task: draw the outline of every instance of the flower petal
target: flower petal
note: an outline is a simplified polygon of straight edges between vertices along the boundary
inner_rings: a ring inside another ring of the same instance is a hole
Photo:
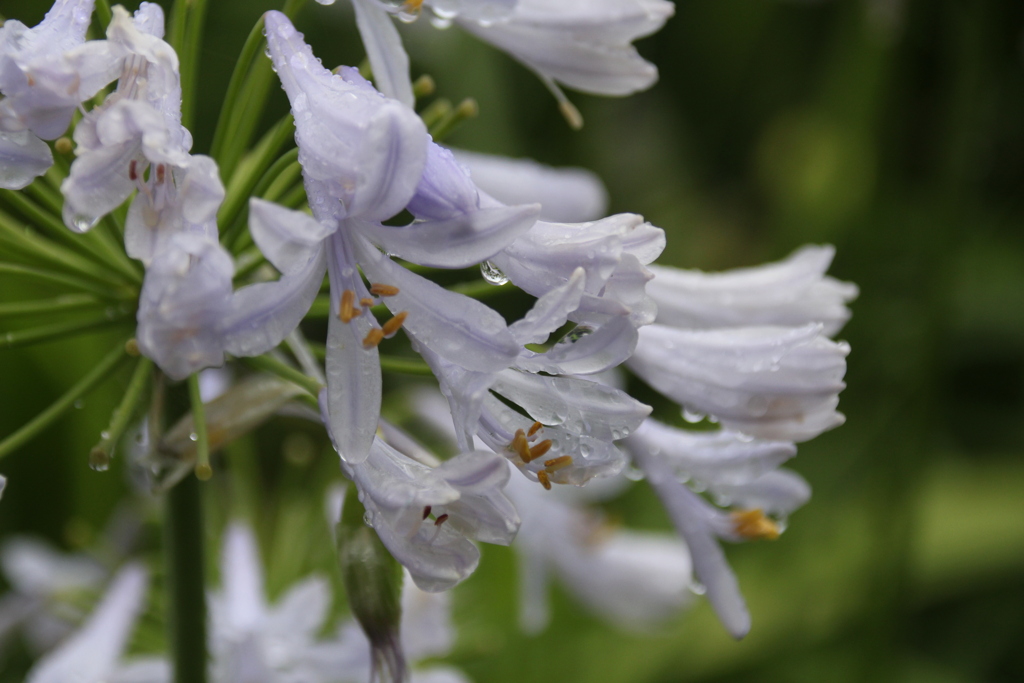
[[[374,81],[377,89],[386,96],[396,100],[409,107],[413,107],[415,103],[410,75],[409,59],[402,45],[401,37],[387,12],[371,0],[353,0],[357,26],[372,69]]]
[[[27,186],[37,177],[45,173],[53,163],[52,153],[48,145],[28,130],[11,132],[0,131],[0,188],[15,190],[19,190]]]
[[[307,266],[322,241],[336,230],[336,226],[329,222],[321,222],[300,211],[295,211],[269,201],[254,197],[250,199],[249,226],[253,239],[264,255],[281,273],[286,275]]]

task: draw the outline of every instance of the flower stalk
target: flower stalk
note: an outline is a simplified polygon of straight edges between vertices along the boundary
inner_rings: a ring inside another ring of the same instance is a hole
[[[166,493],[166,509],[164,547],[168,589],[170,654],[174,683],[207,683],[206,604],[204,577],[204,532],[200,481],[192,477],[186,477]]]

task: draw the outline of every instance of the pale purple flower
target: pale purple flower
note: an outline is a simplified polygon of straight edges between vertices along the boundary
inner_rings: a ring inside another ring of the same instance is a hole
[[[627,95],[650,87],[657,79],[657,68],[639,56],[631,42],[658,31],[674,11],[674,4],[665,0],[561,0],[557,2],[542,0],[435,0],[399,2],[374,0],[353,0],[359,29],[379,88],[387,95],[411,105],[412,101],[408,59],[397,31],[387,16],[388,12],[415,18],[424,3],[442,24],[454,22],[483,40],[504,51],[536,73],[555,95],[574,124],[580,123],[578,114],[562,93],[559,84],[581,91],[607,95]],[[317,0],[323,4],[333,4],[334,0]]]
[[[648,290],[659,305],[657,323],[641,329],[636,352],[627,365],[651,386],[682,405],[690,422],[707,418],[722,425],[719,430],[694,432],[648,420],[623,442],[637,465],[643,470],[690,549],[696,575],[706,587],[708,598],[727,630],[740,638],[750,629],[750,614],[718,542],[779,537],[789,514],[810,499],[810,487],[798,474],[777,468],[797,452],[793,442],[807,440],[844,422],[843,416],[836,411],[849,345],[828,339],[850,316],[845,304],[856,295],[856,287],[825,276],[834,251],[829,247],[806,247],[783,262],[716,275],[654,266],[655,278]],[[707,491],[713,504],[694,491]]]
[[[141,565],[133,564],[124,568],[116,575],[102,600],[82,627],[54,650],[41,658],[29,672],[26,678],[27,683],[77,683],[81,681],[109,681],[113,683],[133,681],[146,681],[150,683],[159,683],[170,680],[169,668],[165,662],[155,659],[141,659],[131,662],[122,662],[121,658],[136,619],[143,608],[147,583],[147,573]]]
[[[265,21],[270,54],[293,109],[300,160],[313,216],[262,207],[263,219],[253,224],[254,240],[284,275],[319,282],[326,262],[332,286],[327,365],[328,413],[343,459],[355,464],[367,458],[377,425],[382,392],[377,343],[402,327],[415,342],[470,371],[492,372],[509,366],[521,350],[500,315],[477,301],[446,290],[394,263],[389,253],[429,267],[462,268],[485,260],[532,226],[539,208],[534,205],[512,207],[484,205],[475,186],[449,152],[432,144],[420,119],[407,107],[378,93],[354,69],[343,67],[338,76],[323,68],[283,13],[269,12]],[[305,288],[290,298],[289,309],[304,314],[317,291]],[[397,315],[395,321],[380,325],[367,309],[381,300]],[[382,222],[407,208],[418,220],[405,227],[384,226]]]
[[[40,24],[32,29],[11,18],[0,28],[0,128],[0,187],[19,190],[47,170],[52,163],[51,151],[42,140],[58,138],[67,129],[75,109],[98,92],[109,80],[110,60],[91,46],[83,45],[93,9],[94,0],[57,0]]]

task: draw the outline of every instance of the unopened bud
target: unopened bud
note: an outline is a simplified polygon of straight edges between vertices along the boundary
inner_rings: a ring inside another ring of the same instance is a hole
[[[374,672],[370,679],[396,683],[407,680],[407,672],[400,640],[402,568],[383,545],[373,529],[364,522],[365,510],[354,491],[350,490],[345,497],[341,518],[336,527],[336,538],[339,562],[350,608],[370,642]]]

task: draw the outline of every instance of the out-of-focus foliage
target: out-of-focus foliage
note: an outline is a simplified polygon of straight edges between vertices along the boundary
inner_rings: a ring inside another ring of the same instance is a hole
[[[564,593],[556,593],[553,624],[545,634],[527,638],[516,630],[515,560],[509,550],[487,547],[479,572],[457,590],[458,662],[475,681],[709,682],[890,680],[943,683],[1024,680],[1024,7],[1018,0],[855,0],[808,2],[757,0],[679,0],[676,18],[639,48],[661,68],[661,82],[651,91],[621,101],[571,94],[587,121],[582,133],[571,134],[537,79],[513,61],[457,30],[437,31],[424,24],[406,28],[415,74],[431,72],[445,98],[477,97],[482,115],[452,136],[454,145],[592,168],[606,180],[615,210],[639,211],[669,234],[666,263],[713,270],[780,258],[804,242],[834,242],[839,252],[831,273],[862,288],[844,337],[853,347],[842,405],[849,423],[802,447],[794,465],[814,486],[814,500],[794,516],[782,540],[729,549],[754,618],[753,632],[743,643],[732,643],[704,603],[652,634],[623,634],[583,613]],[[323,517],[321,492],[341,475],[321,429],[301,420],[279,419],[229,447],[217,467],[236,478],[216,477],[207,486],[211,535],[233,513],[258,524],[272,592],[313,568],[330,569],[332,545]],[[128,380],[127,373],[89,396],[83,405],[1,465],[11,482],[0,505],[0,531],[42,533],[65,547],[92,545],[128,488],[122,456],[106,474],[87,469],[87,454]],[[97,333],[68,342],[0,352],[0,433],[7,434],[44,407],[116,339]],[[210,4],[193,151],[205,152],[234,57],[259,13],[276,5],[265,0],[219,0]],[[297,22],[327,64],[361,62],[362,50],[346,9],[310,5]],[[641,483],[609,510],[631,527],[669,528],[652,495]],[[41,0],[4,0],[0,13],[34,24],[50,4]],[[28,659],[14,647],[0,680],[19,681]],[[158,566],[159,534],[147,525],[136,543]],[[384,408],[395,420],[409,420],[395,383]],[[160,630],[150,623],[136,638],[137,650],[157,647]],[[279,95],[265,114],[268,125],[286,110]],[[13,297],[19,284],[4,282],[0,298]]]

